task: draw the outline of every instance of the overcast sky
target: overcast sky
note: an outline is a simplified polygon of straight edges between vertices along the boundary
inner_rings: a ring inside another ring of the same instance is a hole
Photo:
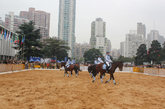
[[[159,30],[160,34],[164,36],[165,36],[165,0],[77,0],[76,7],[76,42],[82,43],[87,42],[89,43],[91,27],[91,22],[95,20],[96,18],[101,17],[106,23],[106,37],[110,39],[112,43],[112,48],[120,48],[120,42],[125,40],[125,34],[126,34],[131,30],[136,30],[136,26],[137,22],[141,22],[145,24],[147,29],[147,34],[151,29],[155,29]],[[21,10],[27,11],[29,7],[33,7],[37,10],[42,10],[51,13],[50,35],[53,36],[57,36],[58,26],[58,16],[59,0],[0,0],[0,15],[4,20],[5,14],[6,14],[11,11],[16,12],[14,13],[18,15]]]

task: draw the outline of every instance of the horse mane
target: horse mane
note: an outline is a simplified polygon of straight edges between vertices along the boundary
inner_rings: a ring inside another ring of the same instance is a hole
[[[116,61],[112,63],[112,64],[116,65],[115,66],[113,70],[115,71],[117,67],[121,64],[122,64],[124,63],[120,61]]]

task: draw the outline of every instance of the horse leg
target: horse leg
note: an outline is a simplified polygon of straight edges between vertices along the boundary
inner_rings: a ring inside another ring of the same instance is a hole
[[[103,83],[102,74],[103,73],[100,73],[100,77],[101,83]]]
[[[92,76],[92,71],[89,72],[90,76]]]
[[[66,71],[64,71],[64,76],[65,78]]]
[[[66,73],[67,75],[67,70],[65,68],[64,74],[64,78]]]
[[[72,76],[72,70],[70,71],[71,73],[71,78]]]
[[[90,73],[91,79],[94,75],[93,74],[93,71],[91,71]]]
[[[93,82],[92,80],[93,84],[95,82],[96,74],[97,76],[96,72],[92,71]]]
[[[93,76],[93,79],[92,81],[94,84],[95,80],[95,76]]]
[[[116,85],[116,83],[113,75],[112,73],[112,77],[114,85]]]
[[[76,77],[78,77],[79,73],[78,74],[78,69],[76,72]]]
[[[91,78],[94,77],[93,73],[91,73]]]
[[[69,74],[66,70],[64,73],[64,78],[66,73],[68,78],[69,76]]]
[[[76,75],[77,78],[78,75],[78,70],[76,69],[74,69],[74,71]]]
[[[102,79],[104,79],[105,75],[105,73],[102,74]]]
[[[76,72],[76,77],[77,79],[78,75]]]
[[[97,76],[99,76],[99,73],[97,71]]]
[[[110,74],[110,79],[105,82],[105,83],[109,83],[109,82],[112,78],[112,74]]]

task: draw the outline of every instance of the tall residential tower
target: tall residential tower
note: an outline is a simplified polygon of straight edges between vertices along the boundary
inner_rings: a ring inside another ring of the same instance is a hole
[[[93,48],[99,49],[102,54],[105,55],[107,50],[108,51],[110,52],[111,50],[111,44],[110,39],[109,41],[106,37],[106,24],[103,20],[102,18],[96,18],[96,20],[91,23],[91,35],[90,42],[90,46]]]
[[[74,57],[75,43],[75,22],[76,6],[76,0],[60,0],[59,9],[59,15],[58,30],[58,35],[59,39],[64,40],[70,48],[70,50],[68,52],[69,57]]]

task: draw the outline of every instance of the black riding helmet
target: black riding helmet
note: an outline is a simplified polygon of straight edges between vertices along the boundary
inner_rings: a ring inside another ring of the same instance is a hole
[[[68,57],[68,61],[69,60],[72,58]]]

